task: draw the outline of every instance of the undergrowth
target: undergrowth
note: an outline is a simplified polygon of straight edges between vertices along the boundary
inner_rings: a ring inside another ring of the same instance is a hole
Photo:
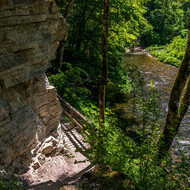
[[[24,188],[23,187],[21,183],[18,179],[14,177],[15,178],[9,177],[5,177],[1,176],[0,179],[0,190],[27,190]]]
[[[162,125],[162,121],[160,116],[159,95],[154,86],[154,82],[151,81],[150,87],[147,91],[143,78],[138,70],[133,67],[128,67],[128,80],[125,85],[130,84],[130,90],[133,97],[133,104],[131,107],[134,119],[138,119],[139,123],[135,128],[130,130],[135,130],[136,136],[133,138],[130,137],[124,127],[118,125],[118,118],[108,106],[106,110],[106,121],[103,127],[99,129],[98,110],[96,102],[90,98],[91,91],[89,89],[85,89],[82,82],[82,77],[89,77],[82,69],[77,73],[69,66],[65,73],[62,72],[49,78],[51,83],[57,87],[59,93],[63,93],[63,97],[67,99],[74,106],[84,115],[90,120],[94,127],[86,125],[86,129],[90,135],[85,140],[90,144],[91,148],[86,152],[90,161],[102,167],[107,167],[114,171],[122,175],[122,177],[109,178],[102,174],[91,177],[91,183],[99,183],[99,187],[103,189],[121,189],[160,190],[172,189],[188,190],[189,183],[188,178],[190,177],[188,167],[190,167],[190,160],[184,157],[178,162],[168,155],[167,159],[164,160],[161,166],[157,166],[153,161],[153,157],[156,153],[155,143]],[[85,184],[83,187],[87,189],[92,188],[90,184],[89,185]],[[121,93],[120,85],[115,89],[118,89]],[[78,91],[79,87],[81,90]]]
[[[174,38],[171,43],[165,46],[153,46],[146,49],[149,50],[151,55],[158,58],[158,60],[159,60],[165,63],[173,65],[177,67],[179,67],[182,60],[184,56],[187,44],[187,36],[184,36],[183,38],[180,36],[178,36]]]

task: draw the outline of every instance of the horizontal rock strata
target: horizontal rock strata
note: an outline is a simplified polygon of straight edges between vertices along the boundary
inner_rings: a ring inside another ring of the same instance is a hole
[[[50,65],[50,60],[54,59],[58,43],[66,32],[66,26],[64,20],[60,16],[54,0],[1,0],[0,3],[0,165],[18,167],[27,166],[38,151],[44,140],[50,136],[58,137],[57,129],[62,111],[60,104],[56,97],[56,89],[50,85],[47,78],[44,73]]]

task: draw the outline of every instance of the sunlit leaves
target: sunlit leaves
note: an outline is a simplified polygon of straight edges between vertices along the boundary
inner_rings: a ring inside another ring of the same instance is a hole
[[[168,43],[176,36],[180,34],[180,31],[187,27],[187,16],[186,14],[188,11],[184,9],[185,2],[180,0],[173,1],[167,0],[149,0],[146,4],[147,10],[147,14],[146,12],[145,17],[149,22],[152,26],[152,29],[143,31],[141,38],[141,44],[142,42],[145,46],[149,46],[153,44],[157,44],[162,45]]]

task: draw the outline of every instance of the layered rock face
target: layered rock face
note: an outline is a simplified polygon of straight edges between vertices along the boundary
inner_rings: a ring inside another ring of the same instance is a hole
[[[0,3],[0,165],[18,167],[26,166],[30,163],[31,159],[35,156],[44,140],[51,135],[57,137],[57,129],[62,111],[60,104],[56,97],[56,89],[49,84],[45,73],[50,64],[50,60],[54,58],[56,49],[58,45],[57,41],[61,40],[66,31],[66,27],[63,20],[58,14],[58,8],[53,0],[1,0]]]

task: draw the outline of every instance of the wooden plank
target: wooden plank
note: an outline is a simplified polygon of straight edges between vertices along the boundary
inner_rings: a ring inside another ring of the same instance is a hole
[[[75,115],[77,116],[84,121],[92,127],[95,128],[91,122],[87,119],[78,111],[74,108],[67,102],[64,100],[58,95],[57,96],[58,98],[65,106],[66,107],[70,110],[70,113],[69,113],[65,110],[63,108],[63,113],[70,118],[72,124],[72,128],[79,128],[88,136],[90,135],[89,133],[85,131],[84,127],[87,127],[83,124],[79,122],[81,121],[76,120],[78,119],[73,116]],[[75,126],[76,124],[76,127]]]
[[[67,111],[63,110],[63,113],[68,117],[71,119],[71,116]]]
[[[89,136],[89,133],[85,131],[83,126],[79,123],[78,122],[77,120],[73,118],[73,122],[77,125],[76,126],[75,128],[79,128],[83,130],[86,135]]]
[[[87,126],[83,124],[76,120],[78,119],[74,118],[73,119],[73,120],[76,125],[80,125],[80,128],[85,128]],[[70,118],[71,121],[71,116],[67,111],[63,110],[63,112],[66,116]]]
[[[84,125],[79,123],[75,118],[73,118],[73,122],[80,128],[83,129],[85,126]],[[67,111],[63,110],[63,112],[66,116],[70,118],[70,121],[72,117]]]
[[[92,123],[86,118],[78,111],[74,108],[67,102],[64,100],[58,95],[57,96],[58,98],[65,106],[71,110],[79,117],[84,121],[89,124],[92,125]]]
[[[71,117],[70,120],[71,118],[71,122],[73,129],[75,127],[74,118],[73,119],[74,115],[74,114],[72,110],[70,108],[70,113]]]

